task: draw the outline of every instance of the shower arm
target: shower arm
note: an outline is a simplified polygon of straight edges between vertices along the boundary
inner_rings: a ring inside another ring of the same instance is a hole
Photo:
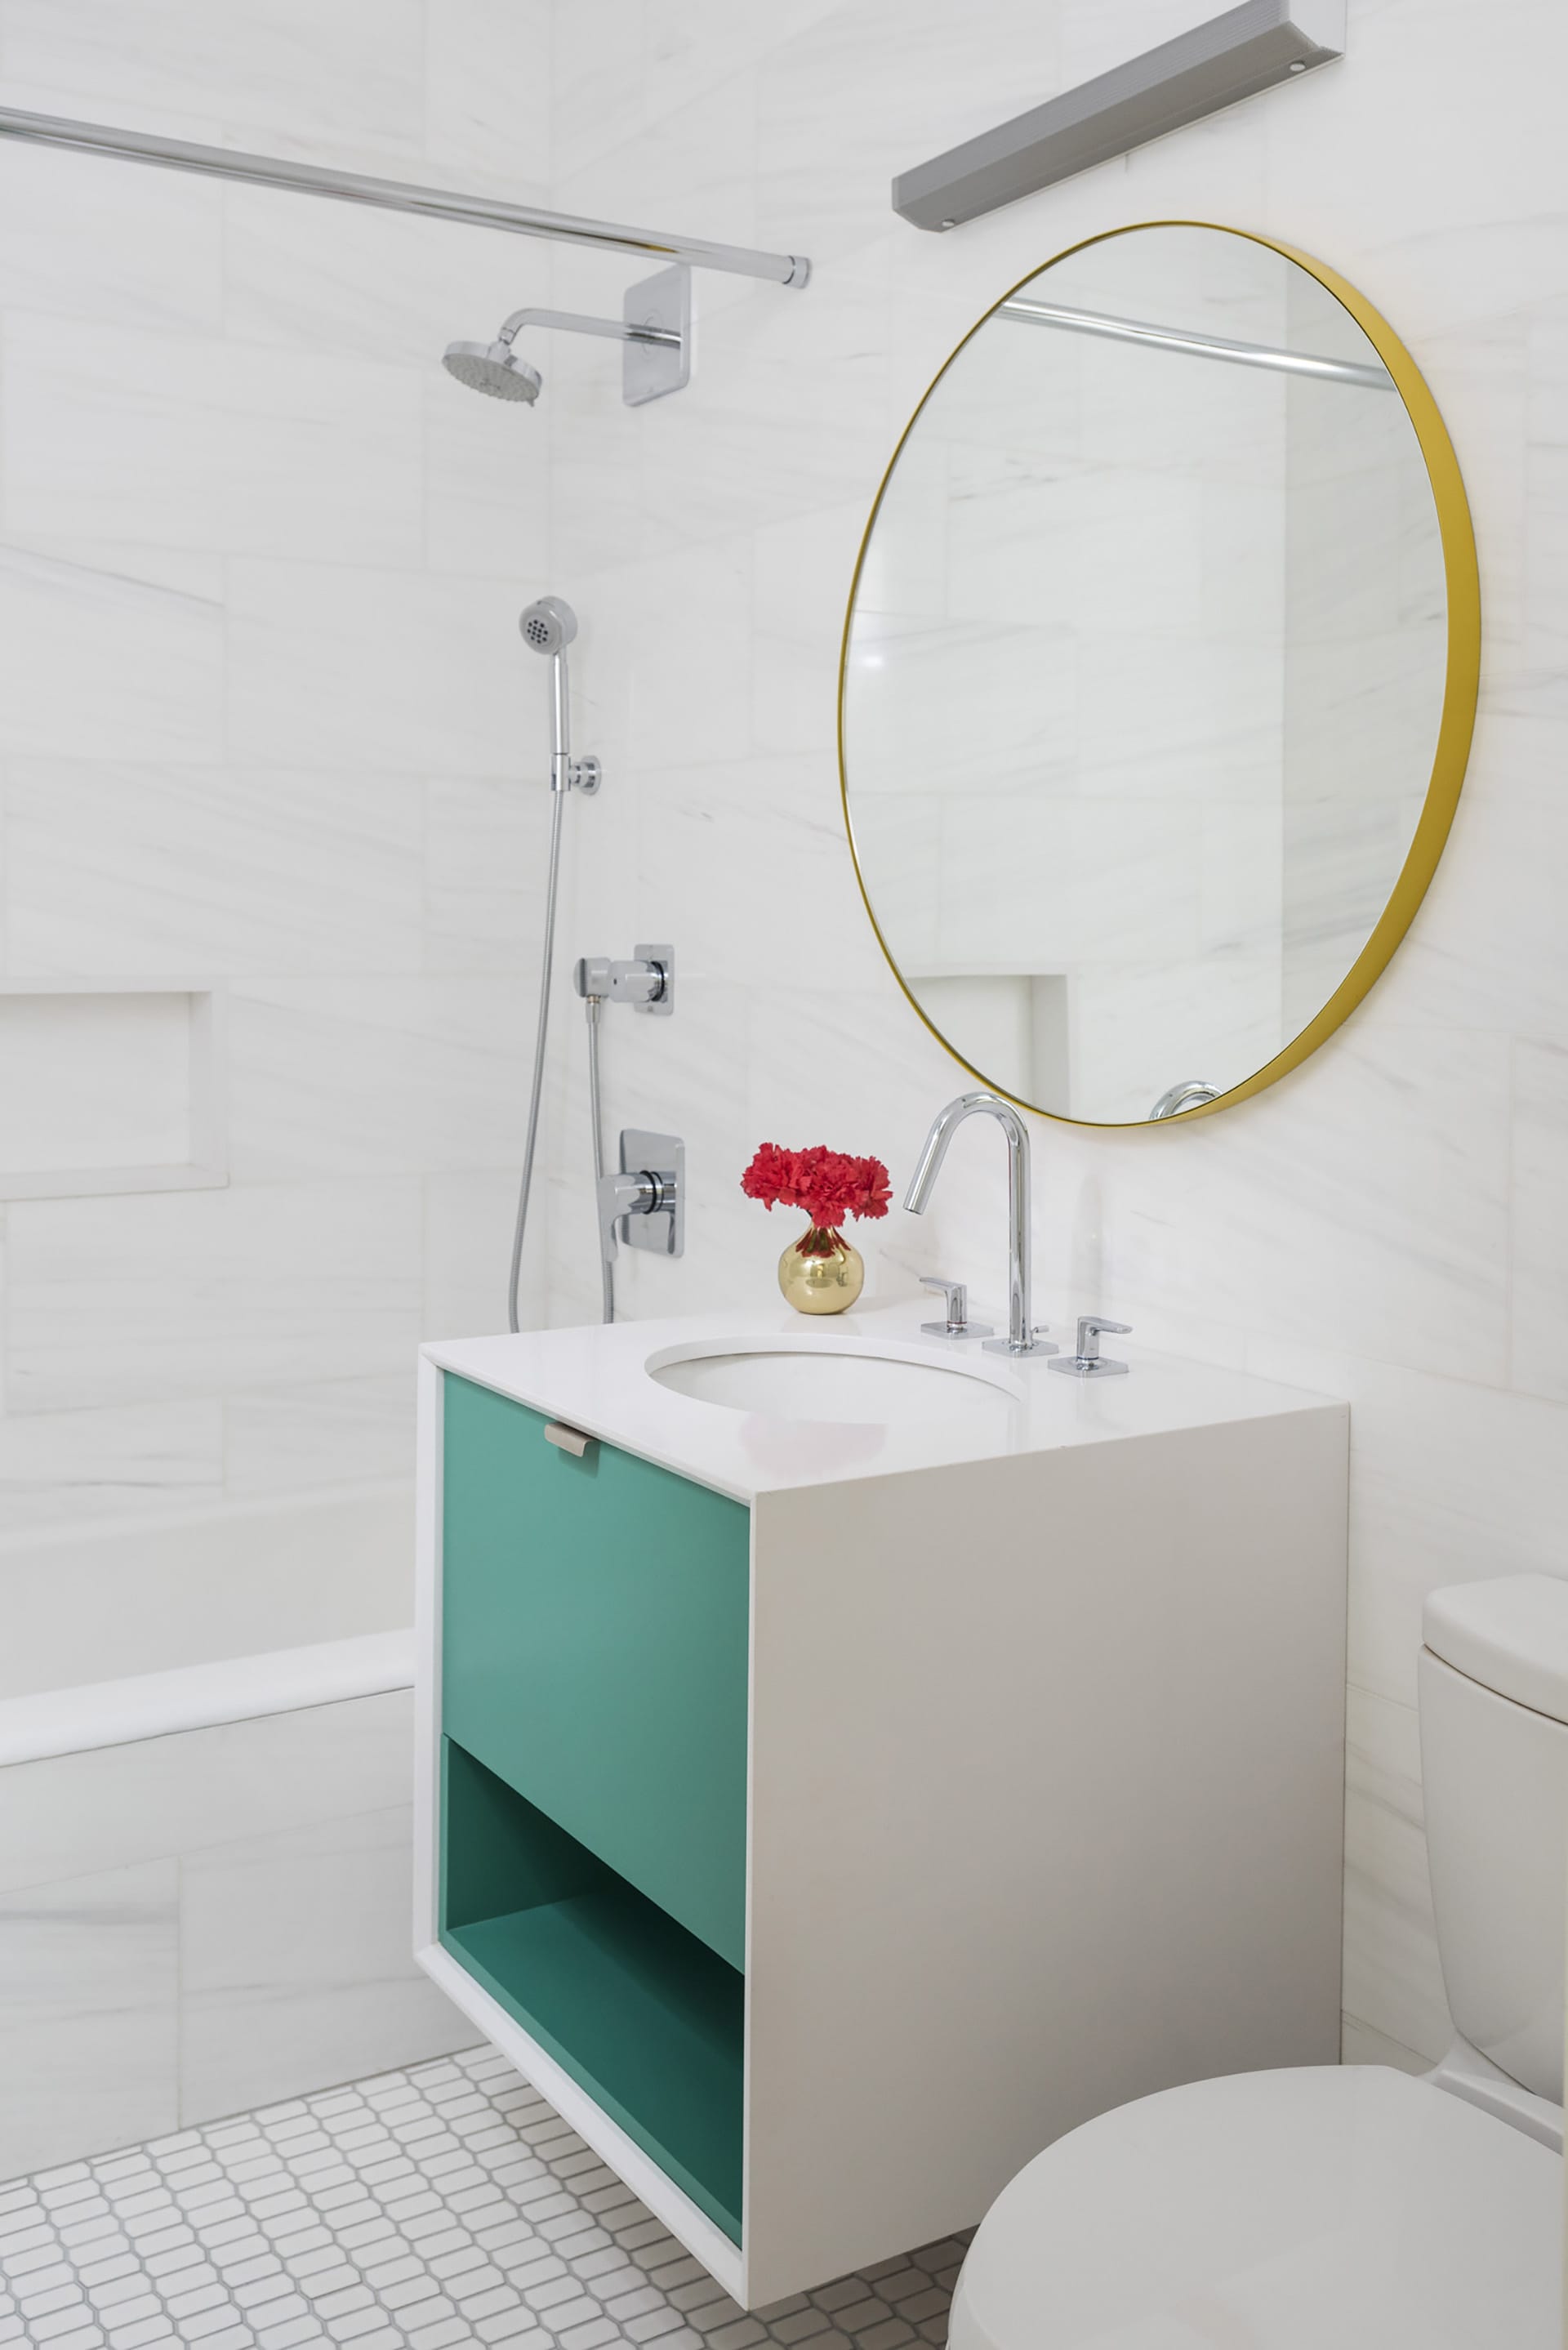
[[[565,330],[623,341],[680,348],[683,338],[678,331],[534,307],[526,307],[512,313],[498,331],[496,340],[510,347],[524,326]]]

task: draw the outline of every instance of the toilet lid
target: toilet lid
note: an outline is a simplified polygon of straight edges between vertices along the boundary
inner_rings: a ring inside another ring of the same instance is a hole
[[[971,2247],[954,2304],[952,2350],[1561,2350],[1562,2158],[1505,2124],[1420,2081],[1378,2066],[1262,2072],[1202,2082],[1139,2100],[1078,2128],[1030,2163],[1000,2196]]]

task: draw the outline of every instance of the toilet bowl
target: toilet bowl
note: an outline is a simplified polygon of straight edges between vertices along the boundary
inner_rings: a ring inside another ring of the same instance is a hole
[[[1006,2186],[980,2227],[961,2271],[951,2312],[950,2350],[1562,2350],[1564,1850],[1568,1844],[1568,1581],[1529,1575],[1438,1592],[1427,1604],[1419,1676],[1423,1768],[1438,1940],[1457,2038],[1441,2064],[1422,2079],[1380,2066],[1317,2067],[1230,2076],[1163,2090],[1084,2124],[1037,2157]]]
[[[1002,2192],[970,2248],[952,2307],[950,2350],[1560,2350],[1561,2160],[1537,2142],[1428,2083],[1379,2066],[1349,2066],[1241,2074],[1163,2092],[1088,2122],[1038,2157]]]

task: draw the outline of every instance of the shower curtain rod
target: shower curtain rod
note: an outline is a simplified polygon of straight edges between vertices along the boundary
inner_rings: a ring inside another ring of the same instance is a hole
[[[762,279],[795,288],[806,285],[811,266],[807,258],[654,233],[519,204],[72,120],[3,107],[0,110],[0,137],[128,160],[230,181],[330,197],[342,201],[608,251],[618,251]]]
[[[1194,334],[1135,320],[1013,296],[1000,305],[1002,315],[1026,323],[1059,328],[1326,380],[1390,390],[1395,389],[1392,378],[1381,364],[1349,361],[1247,342]]]

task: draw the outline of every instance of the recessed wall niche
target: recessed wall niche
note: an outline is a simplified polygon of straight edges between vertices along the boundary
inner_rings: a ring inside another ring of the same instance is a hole
[[[228,1180],[223,1075],[224,991],[214,983],[159,979],[74,981],[0,979],[0,1199],[28,1199],[223,1186]]]

